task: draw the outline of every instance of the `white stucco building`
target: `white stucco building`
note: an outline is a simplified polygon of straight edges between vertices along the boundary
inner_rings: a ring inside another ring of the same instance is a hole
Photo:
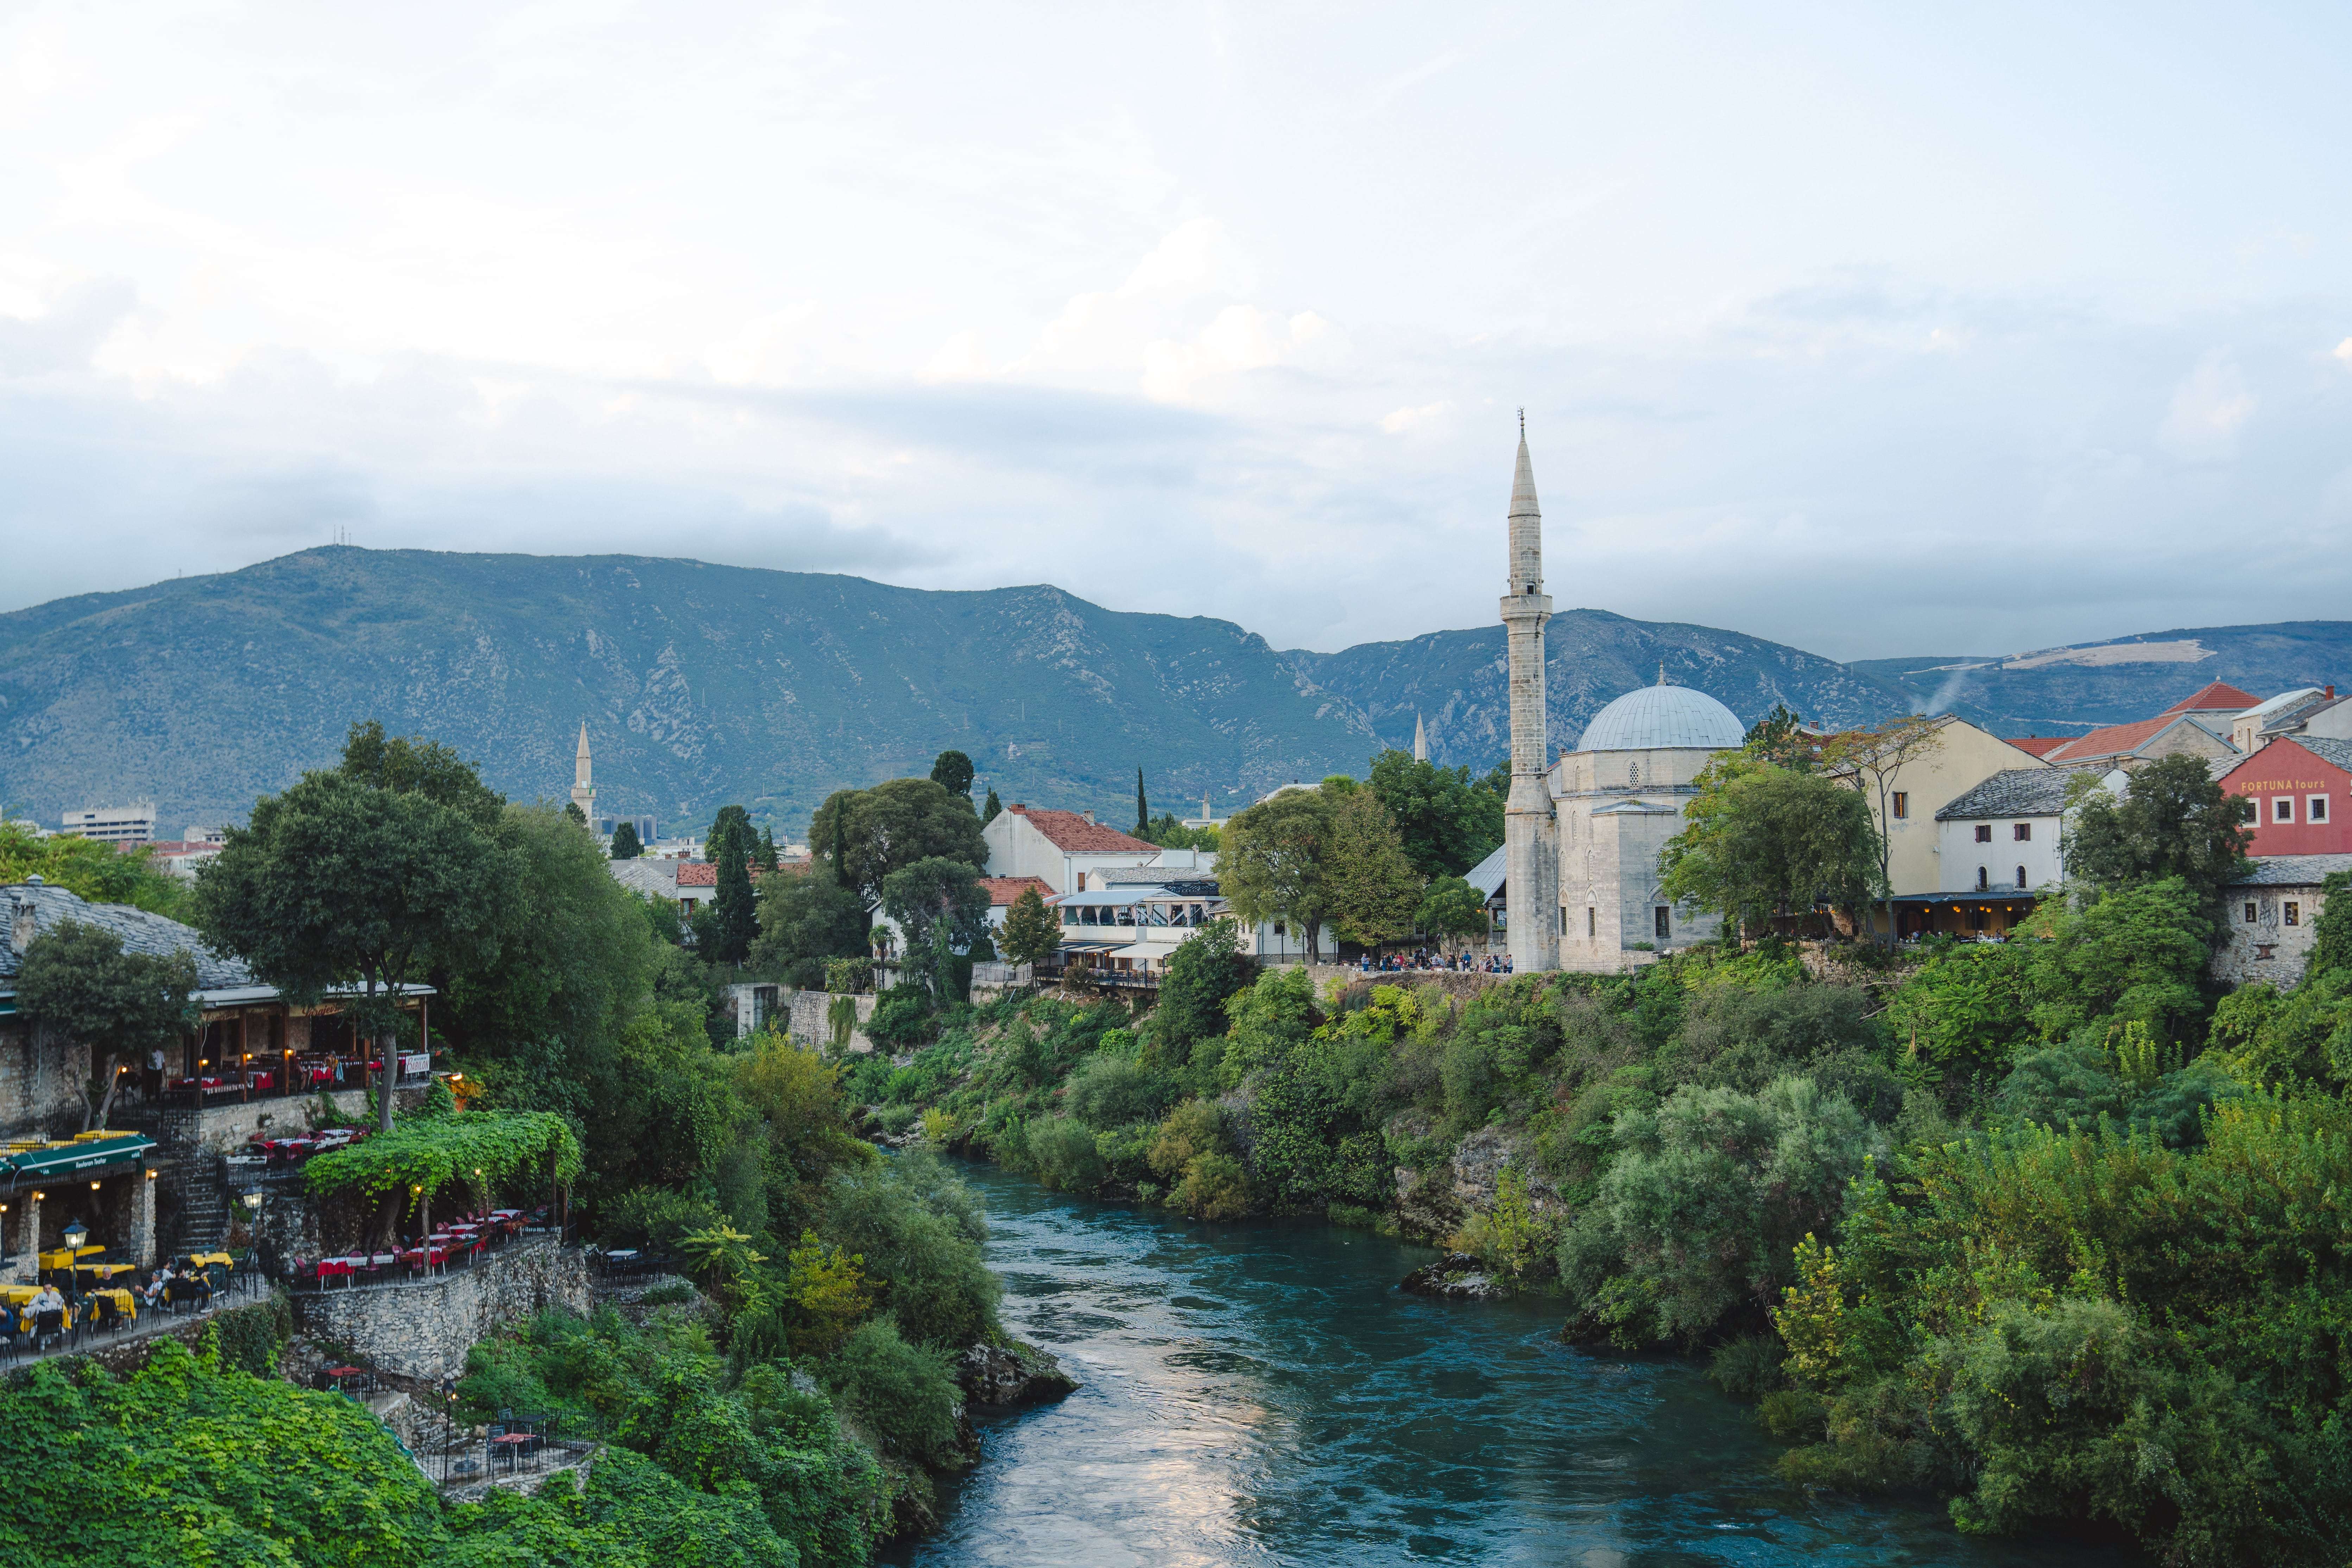
[[[1055,894],[1073,894],[1102,887],[1101,874],[1112,868],[1129,868],[1155,861],[1161,852],[1159,847],[1097,822],[1093,811],[1034,810],[1024,804],[1014,804],[984,826],[982,835],[989,850],[985,873],[992,878],[1035,877],[1042,879]]]

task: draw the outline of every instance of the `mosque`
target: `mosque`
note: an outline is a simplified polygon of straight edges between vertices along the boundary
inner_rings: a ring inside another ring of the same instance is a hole
[[[1574,751],[1546,760],[1545,633],[1552,601],[1543,591],[1540,513],[1523,427],[1508,514],[1509,581],[1500,605],[1508,647],[1512,782],[1507,805],[1500,891],[1512,967],[1518,973],[1559,969],[1614,972],[1652,961],[1650,954],[1707,941],[1717,934],[1721,920],[1670,905],[1659,890],[1659,852],[1679,826],[1696,774],[1717,752],[1742,745],[1745,727],[1727,706],[1700,691],[1661,682],[1618,697],[1595,714]]]

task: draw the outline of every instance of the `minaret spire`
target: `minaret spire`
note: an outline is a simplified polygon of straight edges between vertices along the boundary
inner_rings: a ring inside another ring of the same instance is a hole
[[[1424,763],[1428,760],[1427,745],[1424,722],[1417,712],[1416,719],[1416,728],[1413,745],[1413,756],[1415,761]]]
[[[586,725],[583,721],[575,755],[575,782],[571,793],[571,801],[579,809],[593,829],[596,819],[594,808],[595,795],[592,784],[591,756]]]
[[[1545,627],[1551,614],[1551,600],[1543,591],[1540,515],[1521,409],[1521,427],[1507,524],[1509,575],[1499,611],[1507,630],[1512,779],[1506,812],[1506,897],[1509,949],[1515,971],[1553,970],[1559,963],[1557,826],[1545,777],[1548,765]]]

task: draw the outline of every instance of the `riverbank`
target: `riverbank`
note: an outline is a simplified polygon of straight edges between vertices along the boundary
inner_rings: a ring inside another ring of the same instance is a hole
[[[1058,1355],[1083,1385],[1065,1402],[982,1425],[982,1462],[941,1489],[937,1531],[891,1549],[883,1561],[923,1568],[1336,1563],[1732,1564],[1766,1568],[1901,1564],[1937,1568],[2126,1568],[2138,1558],[2058,1542],[1973,1540],[1956,1534],[1935,1500],[1864,1501],[1790,1487],[1771,1473],[1778,1447],[1686,1362],[1589,1354],[1559,1341],[1557,1305],[1528,1300],[1462,1303],[1410,1296],[1396,1282],[1431,1250],[1319,1221],[1253,1219],[1210,1226],[1158,1210],[1060,1195],[988,1164],[969,1163],[961,1171],[987,1207],[989,1265],[1004,1279],[1007,1330]]]

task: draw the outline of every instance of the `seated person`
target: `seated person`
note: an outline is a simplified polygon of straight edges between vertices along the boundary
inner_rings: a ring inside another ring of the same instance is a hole
[[[37,1315],[42,1311],[64,1310],[67,1304],[64,1296],[51,1284],[43,1284],[28,1302],[28,1310]]]
[[[160,1302],[170,1280],[177,1277],[176,1271],[167,1266],[154,1270],[146,1285],[139,1289],[138,1295],[142,1306],[152,1307]]]

